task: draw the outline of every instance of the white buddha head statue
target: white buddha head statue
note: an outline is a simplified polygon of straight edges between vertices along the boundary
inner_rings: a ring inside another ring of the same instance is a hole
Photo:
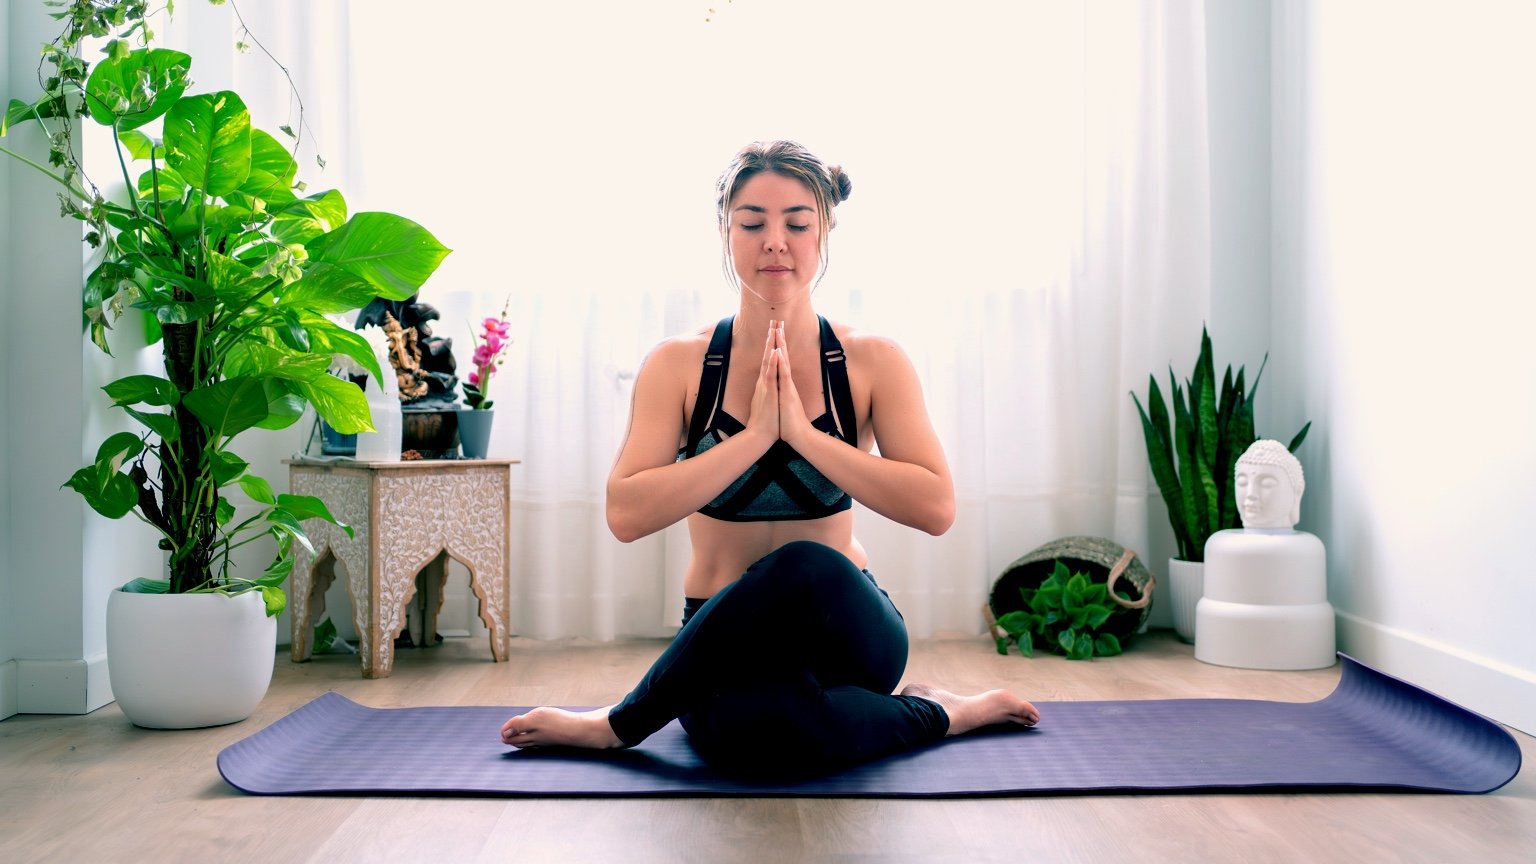
[[[1305,486],[1301,463],[1278,441],[1262,439],[1253,443],[1235,463],[1234,485],[1239,511],[1245,528],[1293,528],[1299,520],[1300,504]]]

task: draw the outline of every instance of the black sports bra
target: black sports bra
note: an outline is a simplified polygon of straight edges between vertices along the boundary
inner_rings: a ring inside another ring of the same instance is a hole
[[[716,519],[737,522],[817,519],[850,509],[853,499],[783,441],[777,441],[751,467],[698,512]],[[723,410],[729,368],[733,315],[718,322],[707,350],[685,446],[678,451],[678,461],[698,455],[745,428],[744,424]],[[857,427],[843,349],[826,319],[820,316],[821,365],[825,412],[811,422],[815,428],[851,444],[857,443]]]

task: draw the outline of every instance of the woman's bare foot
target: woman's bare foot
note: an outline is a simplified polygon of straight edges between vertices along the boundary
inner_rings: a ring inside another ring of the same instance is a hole
[[[520,748],[554,745],[560,745],[594,749],[619,748],[625,746],[614,732],[607,718],[613,705],[584,712],[575,712],[553,707],[537,707],[524,714],[512,717],[500,728],[503,743]]]
[[[1039,722],[1039,712],[1033,705],[1008,691],[997,689],[970,696],[963,696],[925,684],[913,683],[900,690],[901,695],[914,696],[938,703],[949,716],[948,736],[964,734],[982,726],[1006,723],[1034,726]]]

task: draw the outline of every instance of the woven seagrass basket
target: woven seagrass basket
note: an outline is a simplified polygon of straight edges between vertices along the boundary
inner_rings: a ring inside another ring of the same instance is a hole
[[[1111,596],[1117,589],[1129,594],[1129,600],[1115,599],[1120,607],[1098,631],[1115,635],[1124,646],[1142,627],[1150,613],[1155,579],[1133,552],[1103,537],[1073,536],[1054,540],[1037,548],[1010,564],[994,583],[987,606],[982,609],[993,637],[1001,635],[995,619],[1024,607],[1020,589],[1037,587],[1049,577],[1059,559],[1072,573],[1083,572],[1095,583],[1110,583]]]

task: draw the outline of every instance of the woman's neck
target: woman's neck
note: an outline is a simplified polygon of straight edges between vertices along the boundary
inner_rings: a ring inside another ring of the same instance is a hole
[[[791,345],[803,340],[819,339],[819,324],[816,313],[809,297],[771,305],[745,292],[737,316],[735,331],[737,335],[760,340],[766,337],[769,321],[784,321],[785,336]]]

